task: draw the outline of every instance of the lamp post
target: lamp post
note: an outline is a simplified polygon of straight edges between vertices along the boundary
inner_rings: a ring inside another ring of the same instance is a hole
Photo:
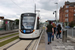
[[[56,15],[57,11],[54,11],[53,14],[55,14],[55,19],[57,25],[57,13]]]
[[[56,1],[55,5],[56,3],[56,15],[57,17],[58,7],[58,3]]]
[[[34,11],[36,14],[36,3],[34,7]]]
[[[35,13],[38,12],[38,17],[39,15],[40,10],[36,10],[36,5],[35,3],[34,10]]]
[[[56,1],[55,5],[56,3],[56,7],[55,16],[56,22],[57,24],[57,20],[58,14],[57,16],[58,8],[58,3]]]
[[[36,10],[37,13],[38,11],[38,16],[41,16],[39,14],[40,10]]]
[[[40,10],[36,10],[36,4],[34,0],[33,0],[34,2],[34,11],[35,15],[37,11],[38,12],[38,16],[41,16],[39,14]]]

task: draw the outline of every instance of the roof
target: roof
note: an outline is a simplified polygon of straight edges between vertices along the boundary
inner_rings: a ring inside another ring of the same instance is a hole
[[[30,16],[28,15],[32,16],[37,14],[35,13],[23,13],[20,15],[25,15]]]
[[[70,2],[68,1],[66,2],[64,3],[66,4],[70,4]]]
[[[0,19],[3,20],[15,22],[13,20],[7,19]]]
[[[65,2],[66,5],[70,5],[70,7],[74,7],[75,3],[75,2],[70,2],[69,1]]]

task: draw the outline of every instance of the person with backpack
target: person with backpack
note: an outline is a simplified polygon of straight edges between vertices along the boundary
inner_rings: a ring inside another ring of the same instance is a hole
[[[60,39],[61,39],[61,26],[62,25],[58,24],[57,29],[57,33],[56,37],[58,40],[58,34]]]
[[[52,35],[54,35],[54,29],[52,25],[51,26],[51,21],[49,21],[49,23],[46,27],[46,29],[48,37],[48,44],[52,43],[51,42]]]

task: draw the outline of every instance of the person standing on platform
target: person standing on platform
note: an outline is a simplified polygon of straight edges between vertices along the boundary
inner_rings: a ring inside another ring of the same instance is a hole
[[[52,25],[51,26],[51,21],[49,21],[49,25],[46,26],[46,29],[48,37],[48,44],[52,43],[51,42],[51,38],[54,33],[54,29]]]
[[[57,29],[57,33],[56,37],[58,40],[58,34],[60,39],[61,39],[61,26],[62,25],[58,24]]]
[[[54,33],[55,35],[56,29],[56,24],[54,22],[52,25],[54,29]],[[52,41],[54,41],[54,36],[53,34],[52,37]]]

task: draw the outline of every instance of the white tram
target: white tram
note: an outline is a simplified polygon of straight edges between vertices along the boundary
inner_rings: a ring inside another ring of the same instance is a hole
[[[39,38],[40,34],[39,27],[39,17],[36,17],[38,16],[34,13],[25,13],[21,14],[21,16],[19,22],[19,38],[22,39],[32,39]]]

